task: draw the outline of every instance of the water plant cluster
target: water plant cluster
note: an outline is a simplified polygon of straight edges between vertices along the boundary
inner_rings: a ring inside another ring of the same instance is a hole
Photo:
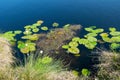
[[[16,76],[17,75],[18,75],[17,79],[28,80],[36,80],[40,79],[51,80],[51,76],[50,79],[46,79],[49,77],[45,77],[49,74],[54,74],[62,75],[57,72],[60,71],[60,73],[63,69],[63,66],[61,60],[56,60],[49,56],[44,55],[39,58],[37,56],[37,58],[32,56],[28,53],[35,53],[36,49],[36,40],[37,42],[39,38],[40,40],[40,35],[41,31],[49,31],[49,28],[46,26],[42,26],[43,22],[44,21],[40,20],[35,23],[31,25],[24,26],[24,31],[18,30],[14,31],[10,31],[0,34],[0,37],[4,38],[10,42],[10,43],[15,45],[15,43],[18,49],[19,49],[21,53],[25,54],[29,54],[25,61],[25,65],[15,67],[14,71],[11,67],[12,70],[8,73],[13,74],[17,74],[12,76],[15,76],[11,78],[16,78]],[[71,39],[71,38],[73,35],[73,33],[71,33],[71,37],[67,39],[70,39],[72,40],[67,44],[63,45],[57,45],[57,39],[62,38],[61,34],[62,35],[68,35],[69,33],[64,34],[67,30],[68,32],[70,31],[69,29],[71,25],[69,24],[68,24],[64,26],[63,27],[64,30],[60,29],[56,30],[56,32],[52,30],[50,30],[49,38],[50,36],[50,34],[56,34],[56,35],[52,35],[52,38],[49,39],[47,34],[47,38],[45,38],[46,42],[50,39],[51,43],[53,43],[52,40],[53,38],[55,40],[54,44],[48,45],[46,46],[50,46],[50,47],[54,45],[58,47],[57,49],[62,46],[62,48],[67,50],[67,53],[70,53],[74,55],[75,56],[80,56],[80,52],[81,50],[79,47],[82,45],[86,47],[88,49],[92,50],[97,47],[98,44],[103,43],[107,43],[110,47],[110,49],[114,50],[118,50],[120,47],[120,31],[117,31],[117,29],[113,27],[110,27],[108,32],[105,32],[105,30],[101,28],[96,28],[96,26],[92,26],[87,28],[83,28],[88,32],[82,37],[74,37]],[[82,72],[79,72],[75,70],[71,71],[74,76],[80,77],[82,73],[82,77],[81,80],[84,76],[85,79],[82,80],[87,80],[91,74],[90,70],[84,68],[80,71]],[[115,67],[114,70],[115,68],[114,72],[116,69],[120,70],[118,58],[113,56],[111,59],[116,61],[113,62],[116,63],[115,65],[111,66],[109,67]],[[102,69],[104,66],[101,67],[98,74],[98,78],[103,79],[104,75],[100,72],[104,71]],[[7,79],[4,77],[8,77],[10,78],[12,77],[7,75],[7,76],[0,72],[0,79]],[[60,25],[59,24],[55,22],[51,25],[56,28]],[[18,40],[16,39],[17,35],[20,35],[20,39]],[[66,40],[67,38],[58,42],[59,44],[63,42],[62,41]],[[48,52],[50,51],[49,47],[47,47]],[[59,38],[55,37],[59,34]],[[40,77],[37,77],[37,75],[40,75]],[[80,80],[76,78],[74,79],[76,80]],[[107,67],[104,68],[109,71],[110,70],[106,69]],[[2,72],[7,72],[6,70]],[[19,73],[17,73],[15,72],[19,71]],[[75,78],[71,78],[71,80],[72,80]],[[66,68],[63,70],[66,71]],[[33,77],[32,78],[32,79],[29,78]],[[58,76],[57,79],[59,79]],[[118,78],[117,76],[116,80]],[[33,73],[30,72],[32,71]],[[70,75],[71,77],[71,72]],[[43,46],[45,46],[44,44]],[[52,49],[54,49],[53,47]],[[58,53],[57,51],[56,53]],[[110,74],[109,76],[111,76]],[[63,80],[63,78],[61,79]],[[44,39],[43,40],[44,42]],[[11,73],[12,72],[14,73]],[[105,75],[106,77],[106,74]],[[115,76],[116,78],[116,75]]]
[[[112,27],[109,28],[109,32],[104,32],[104,29],[100,28],[96,28],[96,26],[90,26],[92,27],[85,28],[85,31],[89,32],[85,35],[84,36],[83,38],[80,37],[76,37],[72,38],[72,40],[67,44],[62,46],[62,48],[67,49],[68,52],[74,54],[76,56],[80,56],[80,51],[79,47],[80,45],[84,45],[87,49],[94,49],[97,45],[97,44],[102,42],[103,43],[109,43],[111,49],[114,50],[118,49],[120,46],[120,31],[117,31],[116,28]]]
[[[10,31],[0,34],[0,37],[2,37],[6,39],[11,43],[13,44],[17,43],[18,50],[19,49],[21,50],[19,51],[25,54],[33,52],[36,50],[36,45],[35,40],[36,42],[39,38],[39,34],[37,34],[41,31],[40,30],[44,31],[48,31],[49,30],[47,26],[42,26],[42,25],[44,21],[40,20],[35,23],[31,25],[28,25],[24,26],[24,31],[18,30],[14,31]],[[59,25],[59,24],[55,22],[51,25],[54,27],[58,27]],[[18,34],[21,35],[22,35],[21,38],[21,40],[17,40],[16,37]]]

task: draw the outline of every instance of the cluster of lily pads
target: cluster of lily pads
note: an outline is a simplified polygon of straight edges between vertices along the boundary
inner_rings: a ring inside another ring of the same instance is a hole
[[[10,31],[0,34],[0,37],[4,38],[10,42],[10,43],[14,45],[15,43],[15,41],[17,41],[15,37],[17,35],[22,33],[22,31],[18,30],[14,31]]]
[[[76,56],[80,56],[80,49],[78,47],[79,45],[83,45],[87,48],[90,49],[94,49],[97,45],[98,43],[102,42],[106,43],[110,43],[110,48],[114,50],[120,48],[120,31],[117,31],[116,28],[111,28],[113,27],[109,28],[109,30],[110,32],[105,33],[104,30],[105,29],[99,28],[97,30],[96,26],[90,26],[92,27],[85,28],[85,31],[89,32],[85,35],[84,36],[83,38],[77,37],[72,38],[72,39],[67,45],[63,45],[62,47],[63,49],[67,49],[67,52],[74,54]],[[98,37],[101,37],[101,39],[98,39]]]
[[[91,49],[95,48],[95,47],[97,44],[97,38],[96,38],[98,34],[104,31],[103,29],[99,28],[100,29],[95,29],[95,28],[94,26],[87,28],[84,29],[89,32],[88,34],[84,35],[84,38],[76,37],[72,38],[72,41],[68,43],[70,44],[64,45],[61,47],[63,48],[69,50],[67,51],[75,55],[76,56],[80,56],[79,52],[80,54],[80,49],[77,47],[80,45],[84,45],[86,48]]]
[[[47,26],[40,26],[44,23],[42,22],[44,21],[40,20],[35,23],[31,25],[28,25],[24,26],[25,31],[24,29],[24,31],[18,30],[14,31],[10,31],[0,34],[0,37],[2,37],[8,40],[10,43],[15,44],[17,42],[17,47],[21,50],[19,51],[25,54],[32,52],[36,50],[36,45],[35,40],[36,42],[39,38],[39,34],[37,33],[41,31],[40,30],[44,31],[48,31],[49,30]],[[17,34],[21,34],[22,35],[21,40],[22,41],[17,41],[16,37]],[[59,25],[59,24],[55,22],[51,25],[54,27],[58,27]]]
[[[104,42],[110,43],[111,50],[112,49],[114,50],[120,48],[120,31],[117,31],[116,28],[109,28],[109,33],[103,33],[99,35],[102,37],[102,38]]]

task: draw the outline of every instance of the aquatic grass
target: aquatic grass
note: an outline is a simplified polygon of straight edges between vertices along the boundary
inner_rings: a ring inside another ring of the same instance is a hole
[[[119,53],[104,51],[103,50],[100,54],[99,58],[100,64],[98,64],[99,69],[97,75],[97,77],[101,80],[119,80],[120,78],[120,54]]]

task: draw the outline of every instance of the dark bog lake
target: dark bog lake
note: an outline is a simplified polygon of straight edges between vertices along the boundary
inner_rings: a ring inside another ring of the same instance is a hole
[[[120,0],[0,0],[0,31],[6,31],[10,30],[23,29],[23,26],[34,23],[38,20],[40,20],[40,19],[45,21],[45,25],[46,25],[50,27],[53,22],[58,22],[61,26],[68,23],[73,24],[80,24],[84,27],[92,26],[93,25],[97,25],[95,26],[100,27],[107,28],[112,26],[115,27],[120,28]]]
[[[84,27],[87,27],[95,25],[95,26],[105,28],[103,29],[107,29],[109,27],[115,27],[119,29],[120,29],[120,0],[0,0],[0,32],[2,32],[10,30],[14,30],[23,29],[24,26],[27,25],[35,23],[38,20],[43,20],[45,21],[44,25],[49,27],[50,28],[52,23],[54,22],[58,22],[59,23],[61,27],[66,24],[80,24]],[[94,64],[94,61],[92,64],[91,58],[85,55],[87,54],[84,53],[91,53],[85,50],[83,48],[81,52],[82,53],[81,58],[77,61],[81,64],[75,65],[72,67],[79,68],[89,67],[88,65]]]

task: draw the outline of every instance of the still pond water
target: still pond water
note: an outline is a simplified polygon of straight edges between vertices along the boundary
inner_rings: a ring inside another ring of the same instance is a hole
[[[6,31],[10,30],[23,29],[23,26],[34,23],[35,22],[40,19],[45,21],[46,26],[52,26],[50,25],[54,22],[58,22],[59,24],[64,25],[68,23],[73,24],[80,24],[84,27],[92,26],[93,25],[97,25],[95,26],[100,27],[107,28],[113,26],[118,28],[119,30],[120,28],[120,0],[0,0],[0,31]]]

